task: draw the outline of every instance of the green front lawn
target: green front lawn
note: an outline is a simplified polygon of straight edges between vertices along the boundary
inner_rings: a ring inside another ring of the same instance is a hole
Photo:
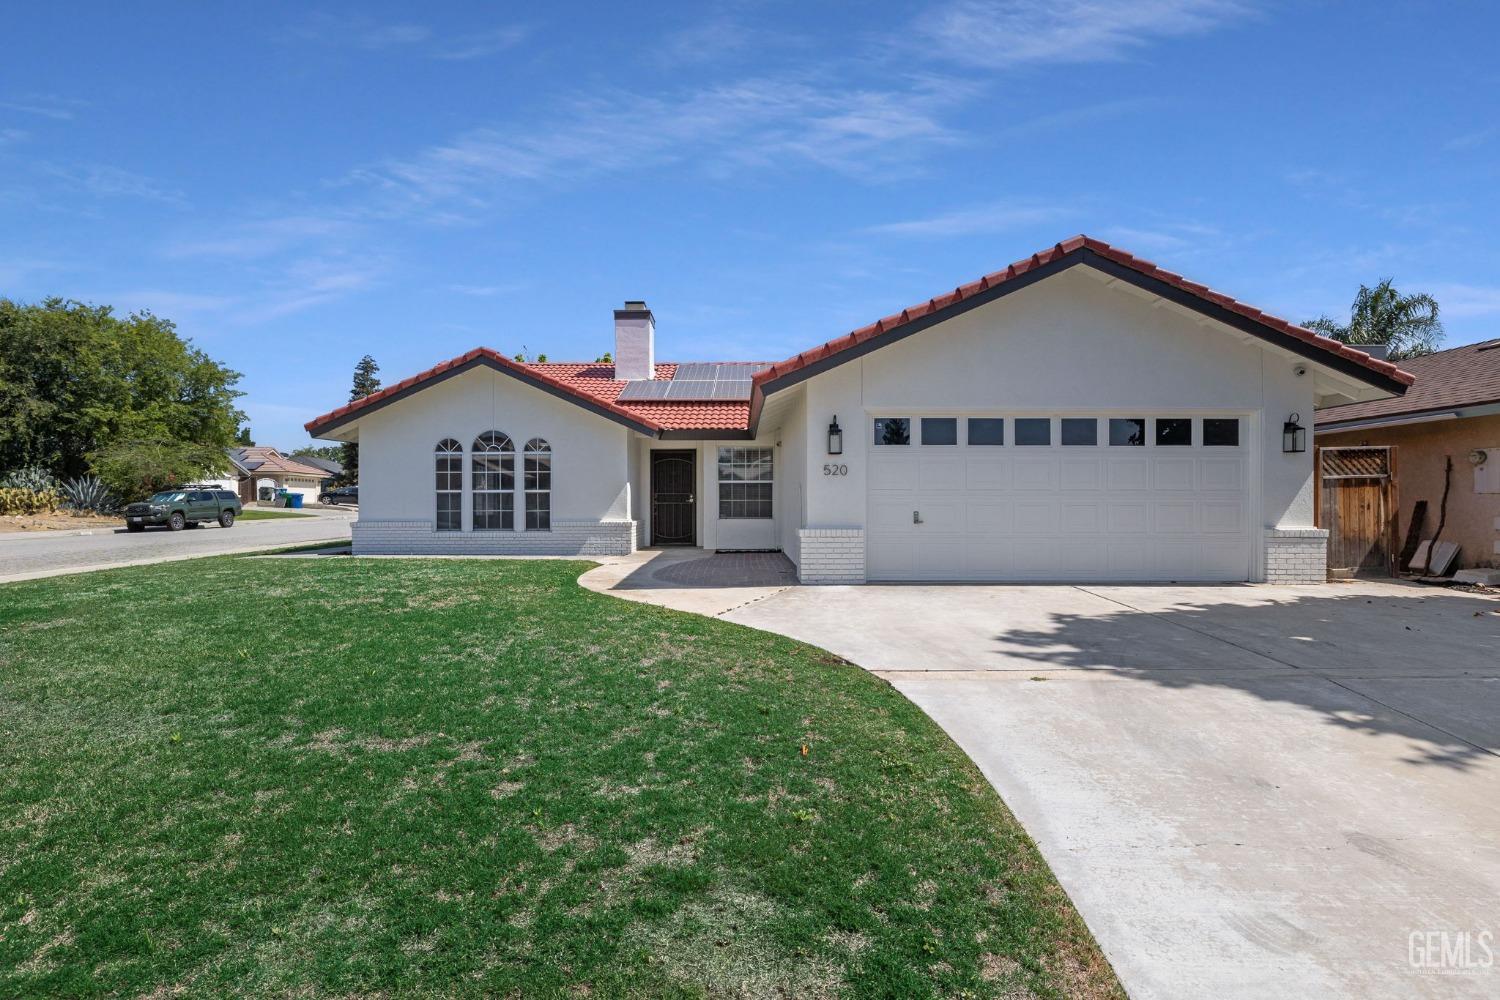
[[[238,518],[240,520],[255,520],[264,519],[313,517],[317,515],[285,509],[244,508]]]
[[[1027,837],[969,760],[922,713],[881,680],[810,646],[725,623],[596,595],[575,585],[583,563],[218,557],[0,586],[0,996],[406,994],[541,997],[1122,996],[1110,969]]]

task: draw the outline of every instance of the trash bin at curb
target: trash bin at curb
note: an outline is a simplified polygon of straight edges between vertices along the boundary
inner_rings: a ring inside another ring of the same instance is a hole
[[[295,509],[302,509],[304,496],[300,493],[293,492],[287,495],[288,507]]]

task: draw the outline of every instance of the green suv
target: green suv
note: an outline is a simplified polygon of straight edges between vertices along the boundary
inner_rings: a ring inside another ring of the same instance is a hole
[[[226,529],[232,526],[237,515],[242,512],[242,503],[232,491],[200,486],[185,486],[158,492],[147,501],[129,504],[124,510],[127,530],[133,532],[143,531],[148,526],[165,526],[174,531],[205,522],[215,522]]]

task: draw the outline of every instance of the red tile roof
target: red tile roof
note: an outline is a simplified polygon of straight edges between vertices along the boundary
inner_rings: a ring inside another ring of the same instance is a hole
[[[623,401],[617,405],[646,421],[655,423],[665,430],[742,430],[748,427],[749,401],[643,401]],[[529,369],[544,373],[597,399],[614,403],[628,382],[615,378],[613,364],[599,362],[587,363],[562,362],[558,363],[527,363]],[[655,366],[657,380],[670,380],[676,372],[677,363],[659,363]]]
[[[1404,396],[1374,401],[1353,403],[1323,409],[1316,412],[1317,429],[1330,429],[1337,423],[1390,417],[1495,403],[1500,403],[1500,339],[1460,347],[1402,361],[1401,366],[1415,377],[1416,381]]]
[[[1079,235],[972,282],[770,366],[753,376],[751,401],[618,401],[626,381],[615,378],[613,365],[597,362],[519,363],[490,348],[478,348],[307,422],[306,429],[315,437],[365,409],[391,401],[423,384],[479,362],[499,369],[649,433],[691,430],[748,430],[758,414],[767,386],[795,373],[846,352],[1083,250],[1170,286],[1205,302],[1250,320],[1273,333],[1324,352],[1383,377],[1392,385],[1411,385],[1413,376],[1391,364],[1268,314],[1096,239]],[[666,363],[657,365],[657,378],[671,378],[677,365]]]
[[[477,348],[307,422],[306,428],[314,437],[362,411],[389,402],[437,378],[478,363],[509,372],[562,395],[599,408],[648,433],[679,430],[743,430],[748,427],[749,403],[745,401],[700,401],[686,402],[648,401],[620,403],[616,400],[628,381],[616,379],[613,364],[596,362],[519,363],[490,348]],[[670,380],[677,367],[675,363],[656,364],[656,378]]]
[[[1206,302],[1231,311],[1282,334],[1358,364],[1408,386],[1414,378],[1393,365],[1260,310],[1089,236],[1078,235],[944,294],[901,311],[779,363],[753,376],[755,385],[760,387],[886,334],[1082,250],[1089,250],[1108,260],[1182,290]]]

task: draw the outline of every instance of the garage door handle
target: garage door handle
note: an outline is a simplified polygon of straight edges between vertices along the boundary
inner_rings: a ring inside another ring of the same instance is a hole
[[[919,511],[914,510],[912,514],[912,519],[914,524],[919,524],[923,523]]]

